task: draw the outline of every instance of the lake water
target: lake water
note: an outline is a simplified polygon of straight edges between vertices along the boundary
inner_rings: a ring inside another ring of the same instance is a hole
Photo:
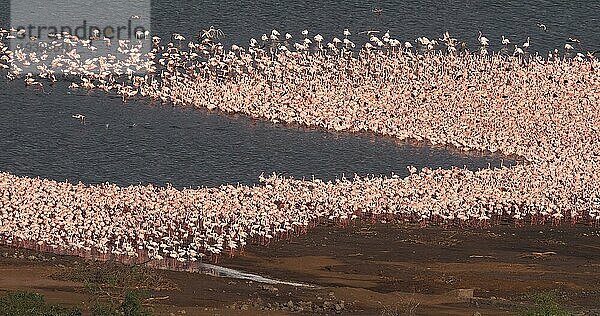
[[[474,169],[500,165],[502,159],[479,154],[463,155],[443,149],[409,145],[370,135],[356,135],[284,126],[252,120],[242,116],[230,116],[212,112],[157,106],[145,100],[122,104],[120,99],[96,93],[89,96],[68,92],[65,82],[57,84],[49,94],[33,89],[24,89],[22,81],[10,82],[0,78],[0,170],[16,174],[90,183],[113,182],[121,185],[143,183],[172,184],[179,187],[213,186],[228,183],[256,184],[259,174],[276,172],[287,176],[330,179],[343,175],[392,174],[406,175],[408,165],[446,168],[456,166]],[[439,37],[446,29],[454,36],[468,40],[474,48],[479,29],[492,41],[492,48],[500,48],[500,36],[505,35],[514,42],[521,43],[531,36],[531,49],[543,52],[564,45],[566,37],[576,37],[582,41],[580,50],[597,50],[600,42],[600,1],[525,1],[519,4],[507,1],[352,1],[309,1],[223,1],[208,4],[203,1],[174,1],[152,2],[152,31],[164,37],[175,31],[190,37],[212,25],[224,31],[226,43],[247,43],[250,37],[257,37],[275,28],[282,33],[289,32],[298,37],[301,30],[307,29],[325,36],[340,35],[345,27],[355,32],[372,29],[388,30],[402,41],[413,40],[418,36]],[[0,3],[0,22],[6,27],[9,4],[4,1]],[[70,116],[75,113],[84,113],[88,120],[84,126]],[[547,24],[548,30],[544,32],[536,26],[537,22]],[[374,8],[383,8],[380,16],[370,12]]]

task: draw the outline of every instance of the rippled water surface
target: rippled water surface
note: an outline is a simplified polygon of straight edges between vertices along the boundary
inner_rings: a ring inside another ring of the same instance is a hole
[[[466,165],[471,168],[485,168],[490,163],[497,165],[499,160],[486,157],[458,156],[445,150],[397,144],[392,140],[365,135],[340,134],[323,131],[273,125],[269,123],[252,120],[242,116],[230,116],[198,110],[185,110],[142,102],[121,104],[121,99],[100,94],[87,95],[57,93],[68,89],[59,85],[54,92],[48,94],[30,89],[24,89],[21,82],[0,82],[0,98],[13,100],[0,103],[2,117],[0,147],[2,170],[24,175],[47,177],[54,179],[97,183],[107,181],[124,184],[169,182],[177,186],[211,186],[227,183],[254,183],[262,172],[269,173],[276,172],[299,178],[314,175],[320,178],[330,179],[343,174],[406,174],[406,165],[445,167]],[[85,126],[70,116],[74,113],[86,113]]]
[[[120,184],[153,183],[171,183],[177,186],[212,186],[227,183],[255,183],[261,173],[277,172],[288,176],[332,179],[343,174],[406,174],[406,165],[438,167],[463,166],[474,169],[500,165],[500,157],[467,156],[441,149],[397,143],[391,140],[367,135],[342,134],[260,122],[241,116],[228,116],[212,112],[157,106],[147,101],[138,101],[122,104],[120,99],[99,94],[85,95],[67,92],[66,84],[60,83],[51,91],[25,89],[22,82],[9,82],[0,78],[0,170],[17,174],[91,183],[108,181]],[[250,37],[258,37],[274,28],[297,36],[305,28],[326,36],[339,35],[345,27],[356,32],[371,29],[388,30],[402,41],[411,40],[422,35],[434,38],[446,31],[475,45],[478,30],[482,30],[498,49],[501,35],[509,37],[513,42],[522,43],[530,35],[532,50],[543,51],[563,46],[567,37],[578,37],[582,42],[578,50],[600,50],[600,1],[429,1],[277,1],[267,2],[245,1],[220,1],[210,5],[204,1],[153,1],[152,18],[153,32],[166,36],[175,31],[190,37],[212,25],[225,31],[225,43],[246,43]],[[4,0],[0,4],[0,22],[6,25],[9,4]],[[87,124],[82,125],[71,117],[74,112],[87,115]],[[545,33],[535,25],[539,22],[546,24],[549,30]],[[384,9],[379,17],[370,12],[375,7]]]

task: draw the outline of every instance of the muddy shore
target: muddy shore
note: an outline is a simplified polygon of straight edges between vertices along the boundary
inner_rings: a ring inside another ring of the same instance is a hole
[[[518,228],[510,225],[479,229],[455,227],[423,227],[401,223],[374,224],[361,223],[345,228],[330,226],[319,227],[308,234],[272,244],[268,247],[256,245],[249,247],[242,257],[224,258],[219,265],[283,281],[309,284],[315,287],[297,287],[280,284],[271,284],[185,272],[155,271],[156,276],[174,286],[150,289],[144,303],[158,315],[245,315],[249,313],[269,315],[303,314],[392,315],[478,315],[516,315],[531,305],[531,297],[537,293],[553,292],[567,310],[580,315],[600,315],[600,228],[581,226],[542,227],[528,226]],[[0,251],[0,292],[23,290],[42,293],[49,302],[77,306],[86,313],[93,295],[86,290],[89,286],[81,282],[57,278],[57,274],[68,274],[73,267],[90,264],[78,258],[56,256],[3,247]]]

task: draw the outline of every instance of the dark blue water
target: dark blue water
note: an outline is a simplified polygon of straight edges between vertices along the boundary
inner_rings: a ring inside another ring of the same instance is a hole
[[[392,36],[401,40],[413,42],[418,37],[440,38],[444,31],[470,44],[470,49],[476,49],[478,31],[482,31],[490,40],[492,49],[501,49],[501,35],[508,37],[513,44],[521,44],[531,37],[531,51],[546,52],[555,48],[563,48],[566,40],[570,37],[581,39],[581,45],[575,45],[576,51],[591,51],[600,50],[600,0],[537,0],[525,1],[491,0],[487,1],[469,0],[421,0],[393,1],[389,0],[305,1],[238,1],[224,0],[218,1],[178,0],[161,1],[155,0],[150,2],[152,7],[152,31],[166,38],[176,31],[192,39],[201,30],[213,26],[222,30],[226,35],[224,42],[231,44],[247,43],[251,37],[257,38],[275,28],[283,34],[287,31],[298,38],[302,29],[308,29],[312,35],[320,32],[327,40],[336,35],[340,36],[346,27],[354,33],[353,37],[358,43],[360,36],[356,33],[367,30],[390,30]],[[10,18],[10,1],[0,0],[0,26],[7,28]],[[384,10],[378,16],[371,11],[376,7]],[[544,23],[548,31],[541,30],[536,23]]]
[[[275,125],[238,116],[153,105],[147,100],[122,104],[120,99],[98,94],[90,96],[67,94],[66,84],[59,84],[48,94],[31,88],[25,89],[22,82],[9,82],[0,78],[0,170],[17,174],[91,183],[108,181],[120,184],[153,183],[163,184],[167,182],[177,186],[211,186],[227,183],[255,183],[261,173],[277,172],[288,176],[330,179],[346,174],[406,174],[407,165],[436,167],[465,166],[474,169],[500,165],[500,157],[466,156],[438,148],[400,144],[392,140],[368,135],[355,135]],[[354,33],[370,29],[390,30],[393,36],[403,41],[413,41],[417,36],[440,37],[446,29],[454,36],[467,40],[475,48],[478,29],[491,39],[493,48],[500,48],[500,35],[508,36],[513,42],[521,43],[531,36],[531,50],[545,51],[563,46],[567,37],[577,37],[583,42],[577,50],[591,50],[600,48],[600,1],[396,1],[222,1],[211,3],[203,1],[153,1],[152,31],[164,37],[174,32],[182,33],[189,38],[212,25],[223,30],[226,43],[246,43],[250,37],[258,37],[274,28],[298,37],[303,29],[329,37],[349,28]],[[9,2],[0,1],[0,24],[8,25]],[[70,116],[75,113],[84,113],[87,117],[86,125],[82,125]],[[547,24],[548,30],[544,32],[536,26],[537,22]],[[376,15],[370,11],[374,8],[383,8],[382,15]]]
[[[501,161],[496,157],[460,156],[444,150],[396,143],[392,140],[366,135],[341,134],[295,127],[278,126],[240,116],[227,116],[217,113],[153,105],[146,101],[122,104],[121,99],[99,94],[85,95],[65,94],[67,84],[59,84],[50,95],[34,89],[25,89],[22,83],[0,81],[0,136],[0,169],[17,174],[89,183],[112,182],[120,184],[155,183],[163,184],[167,182],[180,187],[213,186],[228,183],[255,183],[261,173],[268,174],[274,172],[298,178],[315,176],[324,179],[332,179],[340,175],[367,174],[406,174],[406,165],[439,167],[464,166],[475,169],[498,165]],[[86,113],[85,125],[70,116],[76,113]]]
[[[501,49],[501,35],[508,37],[512,43],[522,45],[529,35],[531,39],[530,50],[544,52],[556,48],[562,51],[566,40],[571,36],[581,40],[581,47],[576,45],[576,51],[600,50],[600,1],[596,0],[534,0],[530,1],[468,0],[423,0],[393,1],[389,0],[305,1],[182,1],[153,1],[152,18],[152,30],[166,36],[176,31],[187,35],[196,35],[199,29],[205,29],[211,25],[221,29],[227,35],[224,40],[229,43],[247,43],[250,37],[260,38],[263,33],[269,34],[274,27],[282,34],[288,32],[297,38],[301,38],[300,31],[307,29],[314,35],[319,32],[327,40],[334,36],[341,37],[344,29],[349,28],[353,33],[353,39],[359,39],[358,31],[373,30],[390,30],[391,35],[403,41],[414,41],[417,37],[440,38],[444,31],[470,44],[471,49],[478,48],[478,31],[482,31],[490,40],[492,49]],[[373,8],[384,9],[380,16],[372,12]],[[538,27],[537,22],[547,25],[546,33]]]

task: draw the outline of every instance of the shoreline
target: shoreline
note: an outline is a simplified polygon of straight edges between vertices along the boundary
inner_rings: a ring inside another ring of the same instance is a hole
[[[267,247],[251,246],[246,255],[223,259],[223,264],[228,267],[302,282],[308,281],[320,287],[309,289],[215,277],[194,273],[157,270],[153,273],[174,282],[178,289],[150,290],[150,297],[164,299],[144,301],[159,315],[184,310],[195,315],[258,313],[281,315],[291,312],[310,314],[317,311],[335,314],[380,314],[385,310],[403,310],[419,303],[415,310],[417,314],[447,313],[453,315],[480,313],[487,314],[511,315],[531,305],[529,295],[556,290],[563,303],[571,312],[600,311],[600,294],[595,286],[600,279],[600,272],[594,262],[600,261],[596,246],[600,238],[600,228],[586,227],[558,227],[554,228],[535,226],[519,228],[502,226],[483,229],[428,227],[398,223],[364,224],[345,228],[331,227],[317,227],[314,232],[286,241],[277,242]],[[67,273],[74,267],[102,267],[102,264],[71,257],[57,256],[55,260],[28,260],[28,256],[42,257],[39,253],[30,252],[7,258],[3,254],[24,251],[0,246],[0,271],[12,273],[0,273],[0,292],[17,289],[39,291],[47,296],[50,301],[79,306],[93,295],[86,294],[81,284],[48,278],[57,271]]]

